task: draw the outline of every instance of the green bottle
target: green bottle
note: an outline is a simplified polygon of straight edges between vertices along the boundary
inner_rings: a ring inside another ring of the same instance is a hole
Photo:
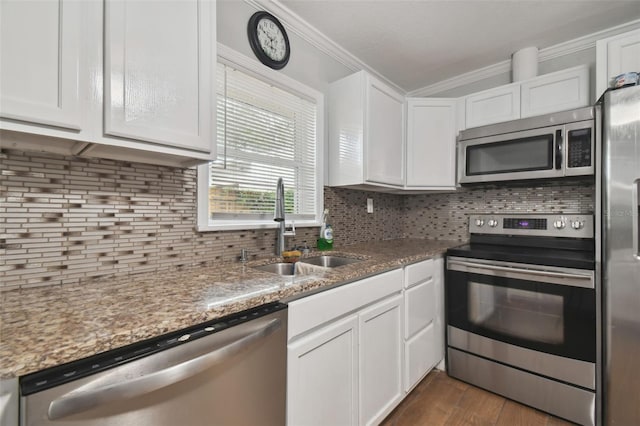
[[[331,250],[333,247],[333,233],[332,226],[327,223],[328,215],[329,211],[326,208],[324,211],[321,228],[320,229],[320,236],[317,242],[317,249],[322,251],[325,250]]]

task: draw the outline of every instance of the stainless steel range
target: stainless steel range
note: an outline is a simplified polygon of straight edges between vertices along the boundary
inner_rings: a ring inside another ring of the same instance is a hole
[[[567,214],[555,215],[519,214],[515,215],[478,215],[470,217],[470,244],[449,250],[447,254],[447,269],[445,290],[447,321],[447,368],[449,375],[552,414],[583,425],[595,425],[597,405],[596,390],[601,377],[598,372],[600,341],[600,292],[595,283],[594,219],[591,214]]]

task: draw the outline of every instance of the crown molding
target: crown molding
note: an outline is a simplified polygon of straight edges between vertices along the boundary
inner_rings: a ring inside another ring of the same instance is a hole
[[[538,56],[538,62],[542,62],[575,53],[595,47],[597,41],[609,37],[636,29],[640,28],[640,20],[635,20],[626,23],[571,40],[554,45],[540,50]],[[421,97],[434,95],[454,88],[473,83],[510,71],[511,67],[511,60],[506,60],[498,63],[453,77],[441,81],[409,92],[405,95],[413,97]]]
[[[279,18],[287,29],[328,56],[340,63],[353,72],[364,70],[393,88],[400,93],[411,97],[430,96],[451,89],[476,82],[511,71],[511,59],[506,60],[449,78],[427,86],[408,92],[369,66],[364,62],[322,33],[278,0],[243,0],[257,10],[265,10]],[[640,28],[640,20],[635,20],[626,23],[539,50],[538,61],[542,62],[575,53],[595,47],[597,40]]]
[[[243,0],[257,10],[265,10],[277,17],[287,29],[334,60],[340,63],[353,72],[364,70],[391,87],[395,90],[404,95],[407,91],[402,88],[369,66],[357,57],[329,38],[291,10],[277,0]]]

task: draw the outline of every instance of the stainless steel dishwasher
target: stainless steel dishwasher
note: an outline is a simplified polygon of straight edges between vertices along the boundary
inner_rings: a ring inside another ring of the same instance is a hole
[[[25,376],[20,379],[20,425],[149,426],[284,425],[286,414],[286,358],[287,314],[286,305],[274,303],[115,350]]]

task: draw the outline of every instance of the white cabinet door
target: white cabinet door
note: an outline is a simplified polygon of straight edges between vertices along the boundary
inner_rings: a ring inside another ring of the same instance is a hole
[[[455,189],[455,156],[457,128],[457,99],[416,99],[407,100],[407,153],[406,160],[407,166],[406,187],[424,187],[440,189]]]
[[[378,424],[397,404],[403,398],[402,377],[402,296],[398,295],[362,311],[359,316],[360,320],[360,345],[359,349],[360,357],[360,425],[366,425]]]
[[[596,99],[600,97],[605,90],[609,87],[611,79],[616,76],[623,73],[633,71],[640,71],[640,29],[604,39],[596,42]]]
[[[57,1],[43,0],[36,1],[12,0],[3,0],[0,4],[0,117],[67,129],[80,130],[82,125],[79,78],[81,56],[80,51],[80,44],[83,39],[81,32],[82,25],[81,2],[64,0]]]
[[[588,66],[584,65],[544,75],[522,82],[521,87],[521,117],[523,118],[576,108],[588,106],[590,104],[589,97],[589,73]]]
[[[105,132],[109,135],[163,144],[207,152],[213,150],[212,103],[212,64],[215,60],[215,32],[211,32],[215,25],[215,3],[204,0],[155,0],[151,1],[131,0],[115,0],[105,2],[105,45],[104,84]]]
[[[439,362],[437,346],[436,331],[435,323],[431,322],[427,326],[406,342],[405,349],[404,391],[408,392]]]
[[[310,335],[288,345],[287,376],[287,425],[319,426],[334,425],[356,425],[358,420],[358,383],[357,379],[358,369],[358,317],[353,315],[342,320],[332,323]]]
[[[369,78],[367,90],[368,94],[367,123],[365,132],[366,180],[370,182],[394,185],[404,185],[404,176],[403,109],[404,99],[386,86],[374,79]]]
[[[506,85],[480,92],[470,95],[465,98],[466,112],[465,117],[466,123],[465,127],[468,128],[476,127],[520,118],[520,83],[514,83]]]

